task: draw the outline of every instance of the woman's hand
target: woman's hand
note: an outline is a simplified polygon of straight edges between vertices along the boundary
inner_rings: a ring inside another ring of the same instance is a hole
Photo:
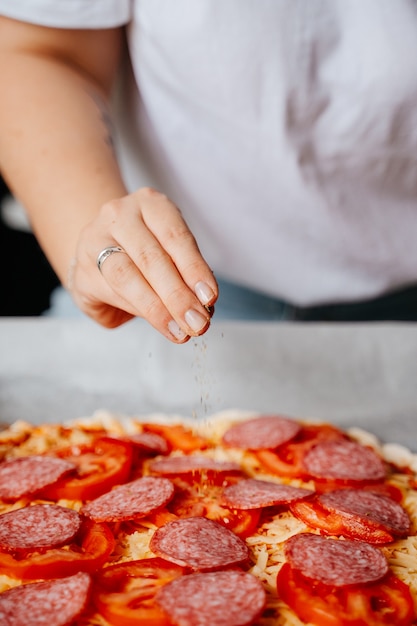
[[[218,294],[216,280],[200,253],[196,242],[177,207],[164,195],[150,188],[143,188],[131,194],[104,204],[95,219],[81,232],[73,265],[70,270],[69,287],[75,302],[83,312],[105,327],[117,327],[135,316],[142,317],[166,337],[176,343],[183,343],[193,336],[201,335],[209,328],[212,308]],[[102,250],[113,246],[122,248],[122,252],[111,254],[104,259],[99,270],[96,259]]]

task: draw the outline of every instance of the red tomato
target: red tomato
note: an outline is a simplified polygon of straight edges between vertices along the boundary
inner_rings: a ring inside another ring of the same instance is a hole
[[[266,470],[280,476],[297,477],[305,477],[306,473],[302,461],[307,451],[319,441],[346,438],[345,434],[337,428],[328,424],[322,425],[309,425],[303,426],[301,430],[295,438],[289,442],[280,446],[274,450],[260,450],[255,452],[257,457]]]
[[[258,525],[262,509],[242,510],[232,509],[220,504],[223,490],[223,487],[216,484],[195,481],[192,485],[187,485],[181,482],[182,488],[179,487],[179,482],[176,483],[177,487],[177,491],[172,501],[166,507],[168,511],[179,517],[203,516],[218,522],[242,538],[245,538],[254,533]]]
[[[93,601],[99,612],[112,626],[170,626],[171,622],[166,615],[154,601],[154,597],[159,588],[170,581],[184,574],[185,568],[157,557],[114,565],[104,569],[97,576],[93,590]]]
[[[178,516],[164,508],[163,508],[147,516],[147,518],[150,522],[155,524],[156,526],[161,527],[172,521],[178,520]],[[133,532],[136,531],[136,527],[134,527]]]
[[[290,607],[302,621],[317,626],[393,626],[411,626],[414,619],[414,609],[413,600],[408,586],[390,573],[380,581],[367,585],[343,587],[339,588],[308,580],[286,563],[281,568],[278,574],[277,581],[278,594]]]
[[[332,535],[338,536],[342,535],[354,539],[362,540],[372,544],[383,544],[392,542],[394,538],[388,531],[371,521],[362,522],[359,518],[355,518],[350,522],[346,519],[341,518],[337,513],[328,511],[315,500],[315,499],[296,502],[290,504],[290,510],[296,517],[312,528],[319,529],[322,533]]]
[[[46,498],[54,500],[62,499],[79,500],[90,500],[96,498],[110,490],[114,486],[126,482],[129,478],[132,460],[132,445],[124,441],[102,436],[91,444],[79,446],[72,446],[56,452],[56,456],[72,461],[77,467],[77,472],[75,476],[72,474],[62,478],[52,485],[42,490],[42,495]]]
[[[34,552],[22,559],[15,559],[12,554],[0,552],[0,574],[4,574],[24,580],[47,579],[70,576],[79,572],[94,572],[104,565],[114,548],[114,537],[107,525],[85,520],[82,525],[78,541],[74,541],[71,545],[61,548],[47,550],[41,553]]]
[[[198,450],[206,449],[209,443],[202,437],[196,434],[190,429],[186,428],[182,425],[176,424],[169,425],[161,424],[153,424],[149,423],[143,425],[144,432],[152,432],[163,436],[166,440],[172,450],[179,450],[188,453]]]

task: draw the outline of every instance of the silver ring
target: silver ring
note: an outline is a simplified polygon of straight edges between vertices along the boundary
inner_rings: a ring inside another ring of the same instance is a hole
[[[126,253],[124,249],[119,246],[109,246],[111,247],[107,247],[100,252],[97,257],[97,266],[100,272],[102,272],[102,266],[105,260],[114,253]]]

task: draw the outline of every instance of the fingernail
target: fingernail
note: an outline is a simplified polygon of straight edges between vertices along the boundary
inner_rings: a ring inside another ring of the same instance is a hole
[[[176,339],[181,340],[185,339],[187,335],[179,326],[175,321],[176,320],[171,320],[168,324],[168,328],[170,332]]]
[[[200,313],[194,310],[190,309],[185,314],[185,321],[193,331],[197,332],[207,325],[207,318]]]
[[[215,294],[211,288],[203,281],[199,281],[195,286],[195,292],[201,304],[205,305],[209,303],[213,298]]]

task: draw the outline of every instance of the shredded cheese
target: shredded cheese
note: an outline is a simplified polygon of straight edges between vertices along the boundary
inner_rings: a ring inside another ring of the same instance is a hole
[[[220,461],[228,460],[240,463],[250,476],[306,488],[314,489],[314,483],[275,476],[262,469],[255,455],[246,451],[224,448],[221,444],[222,435],[236,421],[256,416],[256,413],[233,410],[224,412],[199,421],[181,416],[157,414],[131,417],[100,411],[89,417],[80,418],[67,424],[34,426],[22,421],[14,424],[0,435],[0,458],[11,458],[33,454],[41,454],[70,445],[76,446],[88,443],[99,431],[116,436],[141,433],[143,422],[179,424],[190,426],[200,435],[208,439],[213,446],[199,453]],[[246,541],[250,551],[250,572],[262,581],[267,593],[267,608],[256,626],[304,626],[292,610],[276,595],[276,580],[278,572],[285,560],[283,543],[292,536],[305,531],[314,532],[289,512],[281,512],[268,518]],[[417,607],[417,489],[412,487],[411,480],[416,486],[417,455],[396,444],[381,445],[375,436],[361,429],[356,428],[349,431],[349,435],[357,441],[374,449],[389,463],[399,468],[407,468],[407,473],[399,471],[390,477],[390,482],[401,490],[404,495],[403,505],[412,520],[412,532],[410,536],[381,547],[394,574],[408,585]],[[148,547],[156,526],[144,519],[132,532],[119,532],[115,549],[107,565],[155,556]],[[99,615],[95,613],[77,621],[77,626],[108,626],[107,622]],[[27,505],[24,498],[12,504],[0,501],[0,514]],[[0,579],[0,592],[17,585],[21,582],[1,574]],[[57,504],[78,510],[82,504],[78,501],[62,500]]]

